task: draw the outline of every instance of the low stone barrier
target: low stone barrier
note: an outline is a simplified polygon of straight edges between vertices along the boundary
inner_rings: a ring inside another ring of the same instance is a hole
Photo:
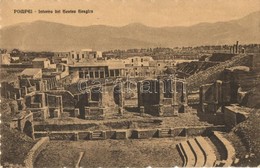
[[[182,127],[170,128],[138,129],[128,129],[120,130],[122,129],[110,130],[106,130],[84,131],[47,131],[35,131],[34,134],[36,138],[42,137],[45,136],[49,136],[51,141],[52,140],[89,140],[100,139],[98,140],[107,139],[143,139],[156,138],[177,137],[185,137],[205,135],[211,133],[211,131],[223,131],[225,130],[225,126],[202,126],[198,127]],[[98,135],[98,131],[101,134],[97,137],[93,137],[93,135]],[[167,132],[167,135],[162,133],[164,132],[163,131]]]
[[[155,137],[158,137],[157,129],[137,129],[139,130],[134,130],[133,129],[131,138],[138,139],[147,139]]]
[[[28,153],[24,161],[24,166],[28,168],[32,168],[33,166],[33,164],[38,155],[46,146],[49,141],[49,137],[42,137],[32,148]]]
[[[213,131],[225,131],[226,129],[227,128],[223,125],[224,126],[215,126],[207,127],[203,126],[193,127],[189,127],[185,128],[186,130],[186,136],[194,136],[207,135],[211,133]]]
[[[235,150],[233,146],[227,139],[223,137],[223,135],[218,132],[214,131],[213,133],[213,137],[214,135],[218,140],[222,146],[225,151],[225,155],[227,156],[225,159],[223,167],[230,167],[232,164],[235,157]]]

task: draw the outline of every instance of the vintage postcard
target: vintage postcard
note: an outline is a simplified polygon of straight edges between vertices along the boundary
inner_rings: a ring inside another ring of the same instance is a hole
[[[260,0],[40,0],[0,0],[0,87],[1,91],[0,162],[1,167],[51,168],[66,167],[86,168],[91,167],[260,167],[260,161]]]

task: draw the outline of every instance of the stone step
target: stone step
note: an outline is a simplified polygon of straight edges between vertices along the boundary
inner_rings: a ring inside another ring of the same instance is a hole
[[[235,150],[231,142],[230,142],[225,138],[223,133],[216,131],[214,131],[212,137],[216,137],[216,140],[217,138],[219,142],[222,142],[218,145],[221,145],[224,150],[222,150],[222,152],[220,154],[225,156],[223,162],[224,160],[223,164],[224,163],[223,167],[229,167],[231,166],[233,162],[233,158],[235,158]]]
[[[213,143],[217,150],[219,154],[219,160],[225,160],[227,157],[227,155],[224,148],[223,147],[223,146],[219,140],[214,136],[210,136],[209,138],[212,143]]]
[[[187,157],[187,160],[186,167],[194,167],[195,165],[196,159],[189,145],[188,144],[186,140],[185,142],[181,142],[180,145],[182,146],[183,150]]]
[[[182,167],[185,167],[187,163],[187,157],[184,151],[184,150],[180,144],[177,144],[176,146],[178,150],[180,153],[181,157],[183,161]]]
[[[169,129],[161,129],[160,132],[160,136],[163,137],[170,137],[171,135],[171,133]]]
[[[205,157],[202,151],[196,142],[195,139],[190,139],[189,141],[188,139],[188,144],[189,144],[196,158],[196,162],[195,166],[198,167],[203,167],[205,164]]]
[[[215,165],[216,160],[216,156],[213,149],[212,148],[204,138],[200,136],[201,137],[196,137],[195,140],[198,145],[206,157],[206,161],[204,166],[209,167],[211,167]]]
[[[93,132],[92,134],[92,138],[97,138],[102,137],[102,132]]]

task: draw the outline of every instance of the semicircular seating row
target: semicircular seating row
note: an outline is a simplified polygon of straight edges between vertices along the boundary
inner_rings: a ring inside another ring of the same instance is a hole
[[[224,155],[226,156],[225,160],[219,161],[217,159],[216,154],[213,148],[205,138],[201,136],[182,142],[176,145],[179,152],[183,161],[183,163],[182,167],[204,167],[225,166],[231,166],[232,162],[233,162],[233,158],[235,154],[235,150],[234,149],[230,143],[228,144],[226,139],[218,133],[214,131],[212,136],[218,138],[226,152]],[[232,148],[232,150],[229,149]]]

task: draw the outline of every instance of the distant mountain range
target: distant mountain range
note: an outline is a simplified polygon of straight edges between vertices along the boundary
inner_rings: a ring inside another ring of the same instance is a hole
[[[163,27],[159,28],[151,27],[138,23],[133,23],[125,26],[119,27],[100,25],[96,25],[84,27],[80,27],[45,21],[37,21],[29,23],[21,23],[13,25],[0,29],[0,44],[1,48],[5,48],[9,49],[16,48],[23,50],[38,51],[66,51],[75,49],[90,48],[103,51],[113,49],[143,48],[154,47],[196,46],[201,45],[233,44],[237,40],[243,43],[260,43],[260,11],[250,14],[240,19],[223,22],[209,23],[201,23],[187,27],[177,26],[179,27]]]

